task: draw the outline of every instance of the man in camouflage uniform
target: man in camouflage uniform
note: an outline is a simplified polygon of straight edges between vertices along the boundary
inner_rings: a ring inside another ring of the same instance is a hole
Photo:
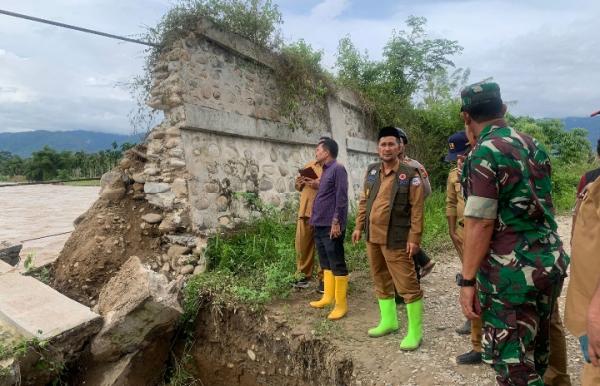
[[[462,106],[461,110],[468,134],[478,141],[465,162],[461,179],[466,199],[465,215],[465,235],[462,273],[457,276],[457,283],[461,286],[460,302],[464,315],[471,319],[481,316],[483,323],[483,360],[494,367],[499,385],[530,385],[543,386],[542,377],[548,365],[550,316],[560,293],[570,259],[564,251],[557,231],[551,194],[551,168],[548,155],[536,140],[509,127],[504,119],[506,107],[502,102],[498,85],[490,82],[468,86],[461,92]]]

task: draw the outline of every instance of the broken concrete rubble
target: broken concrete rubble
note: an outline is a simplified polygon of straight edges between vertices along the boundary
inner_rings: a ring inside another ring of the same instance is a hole
[[[43,356],[32,348],[15,358],[5,358],[0,365],[3,370],[0,375],[0,384],[14,384],[13,380],[25,384],[45,384],[53,379],[64,363],[73,361],[78,357],[86,343],[101,328],[101,318],[86,307],[62,295],[53,289],[31,277],[22,275],[13,269],[0,274],[0,340],[4,349],[15,342],[35,340],[46,342],[46,348]],[[12,343],[6,341],[8,333],[12,338]]]
[[[176,321],[182,312],[177,299],[177,290],[176,283],[168,281],[165,276],[155,272],[143,265],[138,257],[133,256],[124,264],[116,275],[109,281],[100,294],[98,305],[99,312],[105,319],[102,329],[92,342],[91,351],[95,360],[99,362],[107,362],[114,361],[129,353],[140,351],[150,344],[149,337],[155,338],[172,332]]]

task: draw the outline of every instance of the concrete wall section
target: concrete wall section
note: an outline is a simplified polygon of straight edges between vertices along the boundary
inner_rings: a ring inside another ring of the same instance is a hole
[[[207,107],[188,104],[184,104],[186,116],[185,129],[203,131],[217,133],[221,135],[258,139],[262,139],[275,142],[306,145],[312,146],[317,143],[320,137],[324,135],[330,135],[330,132],[316,132],[308,133],[300,131],[293,131],[286,125],[280,122],[264,119],[257,118],[235,112],[231,112],[215,110]]]

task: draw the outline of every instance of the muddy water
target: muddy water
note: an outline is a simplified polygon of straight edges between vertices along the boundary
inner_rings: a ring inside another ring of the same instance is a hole
[[[99,187],[82,187],[58,185],[33,185],[27,186],[0,187],[0,240],[17,242],[65,232],[73,231],[73,221],[90,207],[98,197]],[[27,254],[33,254],[35,266],[40,266],[52,261],[56,258],[70,234],[62,235],[23,242],[20,267]]]

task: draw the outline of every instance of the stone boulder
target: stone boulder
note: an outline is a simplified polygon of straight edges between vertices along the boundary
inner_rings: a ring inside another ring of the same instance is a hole
[[[126,193],[126,189],[125,178],[122,172],[115,171],[111,171],[104,174],[101,178],[101,186],[100,195],[101,197],[110,201],[118,201],[123,198]]]
[[[98,308],[99,313],[104,317],[104,324],[101,330],[91,343],[91,352],[94,360],[100,362],[108,362],[115,361],[130,353],[141,352],[157,340],[171,335],[182,310],[177,299],[177,283],[169,283],[165,276],[155,272],[143,265],[138,257],[132,256],[105,286],[99,295]]]

